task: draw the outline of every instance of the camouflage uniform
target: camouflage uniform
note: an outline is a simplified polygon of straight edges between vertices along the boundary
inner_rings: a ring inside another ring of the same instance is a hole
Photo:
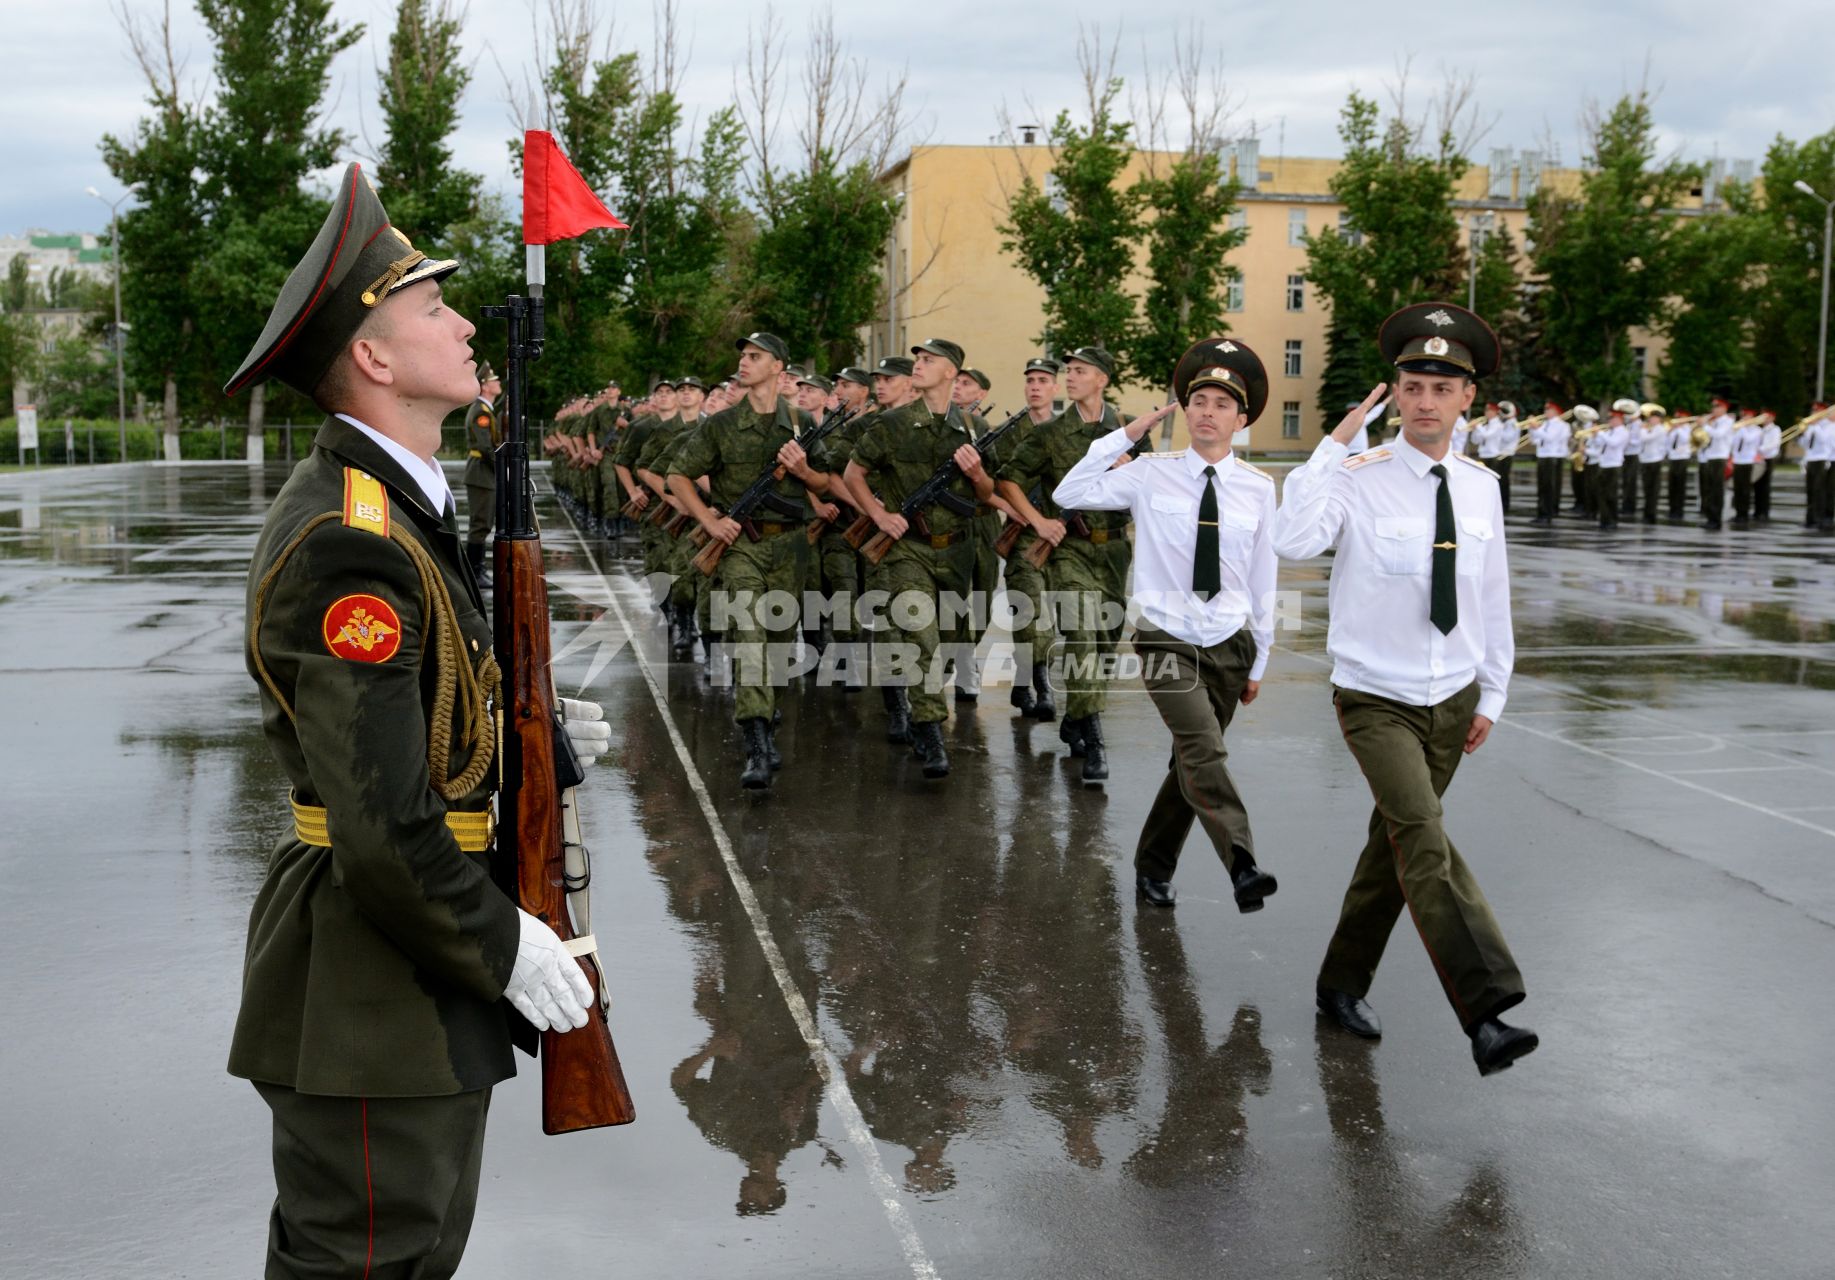
[[[776,703],[766,659],[768,646],[786,654],[798,634],[794,614],[784,628],[768,628],[755,607],[767,592],[796,593],[805,576],[809,548],[802,534],[809,515],[802,485],[787,474],[776,486],[776,492],[796,505],[799,514],[779,513],[766,508],[753,512],[753,523],[762,536],[755,543],[742,534],[723,556],[718,571],[719,587],[736,600],[731,622],[736,668],[735,720],[742,723],[753,718],[769,721]],[[760,416],[745,400],[706,419],[684,438],[667,462],[669,476],[709,477],[711,503],[727,512],[748,486],[774,461],[780,448],[807,427],[808,418],[780,398],[773,416]]]
[[[1022,624],[1016,623],[1011,634],[1023,678],[1028,662],[1042,662],[1055,635],[1044,606],[1045,574],[1024,558],[1024,553],[1037,542],[1037,535],[1028,529],[1020,534],[1004,565],[1006,591],[1016,611],[1020,609],[1019,601],[1022,597],[1030,603],[1030,617]],[[1010,459],[1017,459],[1026,442],[1040,425],[1028,417],[1020,422],[1006,438],[1005,450]],[[1048,497],[1036,487],[1026,496],[1042,512]]]
[[[1067,653],[1079,655],[1114,653],[1121,635],[1131,548],[1126,536],[1128,512],[1093,512],[1080,513],[1091,532],[1087,539],[1069,531],[1044,565],[1046,590],[1055,597],[1059,615],[1054,620]],[[1051,498],[1051,492],[1065,473],[1084,457],[1093,441],[1125,424],[1113,406],[1105,405],[1100,422],[1086,423],[1073,403],[1057,418],[1035,427],[1000,470],[1000,479],[1014,482],[1023,492],[1038,490],[1041,500],[1034,504],[1046,518],[1067,519]],[[1081,677],[1067,682],[1065,717],[1070,722],[1102,711],[1107,690],[1100,681]],[[1100,611],[1113,608],[1113,626],[1104,626]],[[1151,449],[1145,438],[1130,451],[1135,455]]]
[[[872,431],[864,431],[850,459],[864,469],[873,481],[888,512],[897,513],[906,496],[916,489],[970,437],[963,415],[953,408],[941,416],[931,412],[921,400],[879,415]],[[876,587],[896,600],[902,592],[928,595],[934,603],[946,591],[966,602],[972,589],[976,546],[974,516],[960,517],[938,503],[921,514],[931,530],[928,537],[911,528],[883,558]],[[917,646],[920,668],[911,678],[911,720],[915,726],[947,720],[947,704],[929,676],[939,645],[956,647],[973,643],[969,622],[960,616],[944,620],[939,613],[923,627],[908,630],[892,620],[903,641]],[[975,502],[973,485],[963,476],[950,487],[958,497]]]

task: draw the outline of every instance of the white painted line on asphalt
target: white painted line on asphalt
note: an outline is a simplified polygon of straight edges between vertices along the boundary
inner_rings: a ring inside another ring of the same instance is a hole
[[[786,1005],[824,1082],[827,1099],[840,1117],[913,1275],[920,1280],[937,1280],[939,1274],[921,1240],[898,1189],[886,1169],[875,1140],[850,1089],[839,1060],[824,1039],[772,933],[766,915],[742,869],[706,785],[695,764],[652,667],[640,645],[612,578],[601,567],[595,550],[575,527],[573,533],[591,564],[608,588],[608,597],[709,828],[733,888],[743,906]]]
[[[1669,773],[1692,775],[1706,775],[1728,773],[1769,773],[1811,768],[1807,765],[1793,765],[1778,764],[1759,766],[1731,766],[1708,768],[1670,769]]]

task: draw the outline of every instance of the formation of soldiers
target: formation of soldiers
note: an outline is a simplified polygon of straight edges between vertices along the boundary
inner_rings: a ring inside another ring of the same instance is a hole
[[[739,370],[711,387],[696,377],[656,380],[641,401],[624,401],[616,384],[562,407],[543,442],[560,500],[580,525],[604,537],[635,537],[676,655],[693,657],[732,683],[745,754],[741,785],[762,790],[784,762],[775,742],[777,696],[792,661],[814,666],[817,683],[855,693],[879,687],[889,743],[910,746],[929,778],[947,777],[950,768],[941,730],[952,700],[973,704],[981,693],[977,650],[1003,579],[1017,658],[1009,701],[1019,716],[1058,725],[1089,786],[1107,779],[1102,661],[1117,651],[1125,614],[1131,550],[1125,513],[1061,511],[1050,492],[1095,440],[1127,420],[1105,398],[1116,362],[1099,346],[1026,362],[1024,407],[997,428],[983,416],[991,380],[951,341],[935,338],[869,369],[844,367],[833,380],[794,366],[777,336],[760,332],[739,341]],[[1053,690],[1045,661],[1052,650],[1079,656],[1062,688]],[[764,501],[736,510],[758,479],[775,472]],[[755,603],[776,592],[795,605],[765,617]],[[697,567],[711,541],[725,547],[711,573]],[[863,621],[877,598],[891,605]]]

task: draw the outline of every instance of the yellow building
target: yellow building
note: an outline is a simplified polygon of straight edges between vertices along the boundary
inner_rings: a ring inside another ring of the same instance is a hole
[[[991,379],[994,407],[1010,412],[1022,406],[1023,364],[1041,351],[1043,291],[1000,246],[1007,203],[1026,175],[1045,188],[1054,155],[1048,145],[920,146],[880,177],[901,208],[886,249],[886,271],[893,284],[885,313],[862,333],[870,359],[907,351],[913,342],[936,336],[955,340]],[[1240,278],[1228,289],[1229,330],[1260,354],[1270,373],[1269,405],[1247,443],[1253,452],[1309,450],[1336,421],[1323,422],[1317,403],[1326,354],[1326,307],[1306,279],[1305,235],[1335,232],[1344,225],[1345,213],[1328,187],[1339,160],[1264,156],[1254,140],[1231,145],[1225,158],[1242,185],[1237,218],[1249,235],[1229,257]],[[1467,244],[1505,226],[1521,247],[1525,242],[1528,200],[1540,183],[1577,191],[1579,171],[1547,167],[1538,153],[1497,150],[1488,166],[1472,166],[1459,185],[1453,206]],[[1162,389],[1132,384],[1118,389],[1122,408],[1140,414],[1161,403]],[[1665,345],[1660,337],[1634,332],[1648,393]],[[1154,165],[1171,166],[1174,153],[1135,153],[1120,181],[1130,185]],[[1183,423],[1175,428],[1173,444],[1183,444]],[[1136,294],[1145,294],[1144,278],[1135,277]]]

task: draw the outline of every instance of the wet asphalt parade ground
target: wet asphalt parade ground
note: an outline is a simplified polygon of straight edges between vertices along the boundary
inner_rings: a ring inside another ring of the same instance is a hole
[[[1174,911],[1136,907],[1130,858],[1170,741],[1138,683],[1109,698],[1110,782],[1086,790],[1052,726],[1017,720],[996,686],[945,727],[954,773],[939,786],[885,739],[879,696],[797,686],[783,698],[785,769],[765,799],[741,793],[730,697],[667,653],[665,628],[620,548],[579,535],[542,486],[560,691],[603,702],[615,742],[583,792],[597,931],[612,971],[613,1026],[639,1114],[628,1128],[543,1138],[531,1064],[494,1099],[478,1215],[463,1274],[481,1277],[1827,1277],[1835,1274],[1835,540],[1803,531],[1801,478],[1783,475],[1776,523],[1738,534],[1679,527],[1509,529],[1518,661],[1506,715],[1448,792],[1448,825],[1501,920],[1531,993],[1510,1019],[1537,1029],[1543,1047],[1511,1071],[1481,1080],[1417,937],[1403,920],[1370,997],[1386,1032],[1373,1046],[1318,1024],[1312,981],[1365,830],[1370,798],[1332,720],[1324,647],[1328,559],[1281,566],[1303,625],[1283,632],[1260,698],[1230,728],[1231,765],[1280,891],[1260,914],[1239,915],[1200,830],[1187,843]],[[245,563],[284,469],[211,464],[84,469],[0,476],[0,796],[0,1009],[0,1277],[242,1277],[259,1273],[271,1196],[268,1114],[251,1086],[224,1074],[249,906],[288,811],[243,661]]]

